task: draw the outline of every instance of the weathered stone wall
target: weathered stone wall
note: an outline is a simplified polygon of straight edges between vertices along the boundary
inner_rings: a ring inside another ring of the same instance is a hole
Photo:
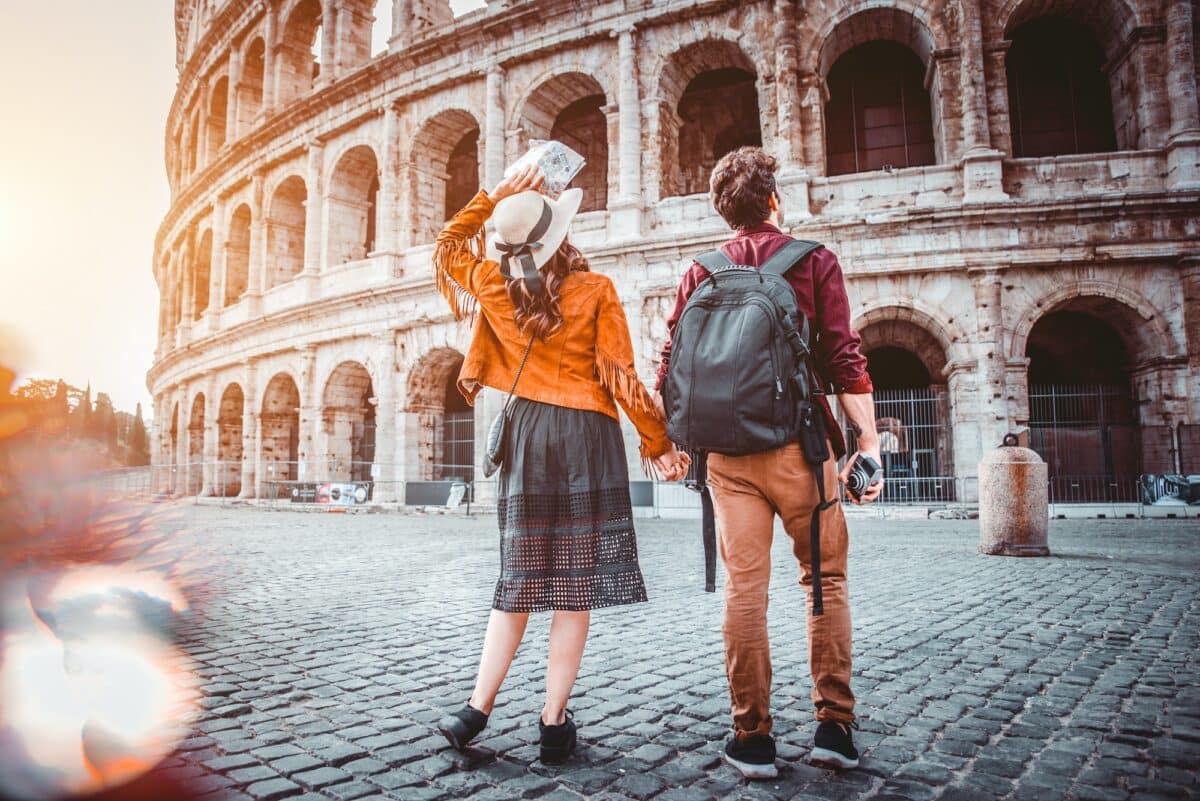
[[[698,0],[694,5],[593,3],[585,17],[567,0],[506,1],[453,20],[444,2],[395,0],[388,53],[370,57],[371,0],[193,1],[178,4],[179,85],[163,137],[173,202],[157,236],[154,272],[160,288],[159,345],[147,382],[155,398],[156,462],[188,468],[199,447],[204,462],[234,465],[204,468],[204,490],[254,494],[284,460],[294,414],[300,478],[343,476],[369,406],[375,414],[377,499],[392,500],[406,478],[432,478],[439,455],[446,372],[467,348],[470,329],[454,322],[431,282],[431,241],[445,218],[447,191],[472,173],[448,162],[457,145],[477,131],[476,182],[489,187],[532,138],[548,136],[562,110],[585,97],[602,96],[606,153],[590,181],[606,186],[606,200],[577,217],[571,236],[598,269],[614,276],[626,302],[642,376],[652,377],[677,281],[690,257],[729,236],[704,194],[682,195],[681,165],[709,163],[718,130],[695,133],[695,109],[679,105],[690,82],[712,70],[740,69],[753,78],[737,107],[758,109],[757,134],[781,162],[780,187],[790,234],[822,241],[838,254],[847,277],[853,316],[868,346],[909,348],[926,366],[952,428],[941,462],[964,480],[1003,433],[1029,420],[1026,342],[1036,321],[1056,309],[1077,309],[1109,321],[1132,356],[1131,379],[1142,424],[1200,423],[1196,262],[1200,255],[1200,145],[1192,4],[1157,0],[920,0],[819,2]],[[1090,29],[1108,58],[1117,152],[1013,159],[1006,61],[1009,37],[1023,23],[1049,13],[1063,13]],[[934,126],[936,165],[826,177],[824,110],[829,70],[853,46],[879,40],[898,42],[921,60]],[[475,409],[480,434],[502,396],[486,391]],[[280,408],[279,374],[295,383],[294,412]],[[207,399],[198,431],[187,414],[201,395]]]

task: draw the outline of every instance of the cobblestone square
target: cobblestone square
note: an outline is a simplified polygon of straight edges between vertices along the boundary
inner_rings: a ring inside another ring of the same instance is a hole
[[[535,761],[549,615],[535,615],[488,728],[466,756],[453,753],[432,726],[440,714],[469,696],[497,570],[497,537],[492,516],[335,515],[195,506],[184,509],[196,550],[214,561],[216,576],[184,637],[205,682],[200,721],[167,767],[211,789],[210,799],[606,799],[1055,799],[1200,798],[1199,586],[1196,523],[1184,521],[1052,521],[1049,559],[1018,559],[978,556],[976,522],[852,519],[850,572],[861,769],[837,774],[804,763],[813,732],[802,594],[785,535],[776,538],[770,619],[775,675],[773,702],[781,770],[776,781],[749,784],[718,758],[729,725],[720,631],[722,595],[704,594],[698,521],[640,521],[639,538],[650,603],[596,612],[572,708],[580,728],[580,750],[568,764],[550,769]]]

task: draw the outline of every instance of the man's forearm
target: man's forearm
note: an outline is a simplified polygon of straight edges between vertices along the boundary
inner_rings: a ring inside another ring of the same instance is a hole
[[[839,404],[856,436],[858,450],[876,453],[878,449],[879,442],[875,422],[875,413],[872,393],[852,394],[837,394]]]

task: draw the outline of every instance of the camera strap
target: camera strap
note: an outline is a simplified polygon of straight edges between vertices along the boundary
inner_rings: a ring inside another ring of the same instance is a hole
[[[813,403],[806,406],[802,414],[802,451],[813,472],[818,492],[819,501],[813,510],[810,525],[810,552],[812,591],[812,615],[823,616],[823,592],[821,576],[820,535],[820,515],[837,502],[837,498],[827,500],[823,467],[830,457],[826,436],[823,412],[819,404]]]

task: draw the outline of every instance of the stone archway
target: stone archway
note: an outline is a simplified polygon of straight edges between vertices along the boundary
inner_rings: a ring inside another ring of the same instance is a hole
[[[332,481],[367,481],[371,480],[374,461],[376,420],[375,402],[372,379],[366,368],[358,362],[346,361],[336,367],[325,384],[322,407],[322,435],[325,445],[322,465],[318,465],[318,474]]]
[[[1052,499],[1061,502],[1135,501],[1138,497],[1138,479],[1142,473],[1174,472],[1172,433],[1166,408],[1171,399],[1156,392],[1165,382],[1159,374],[1170,361],[1153,329],[1136,309],[1112,297],[1082,295],[1048,304],[1043,312],[1019,331],[1028,365],[1026,373],[1030,443],[1049,465]]]
[[[341,156],[333,170],[326,202],[328,239],[327,264],[331,266],[364,259],[375,250],[377,222],[379,179],[379,167],[374,151],[368,145],[357,145]]]
[[[540,83],[529,95],[521,107],[519,122],[524,145],[529,139],[551,139],[565,143],[584,157],[586,163],[571,185],[580,188],[585,192],[580,211],[603,210],[607,207],[609,151],[607,118],[604,111],[608,101],[602,86],[593,76],[578,71],[558,73]]]
[[[878,308],[861,328],[862,346],[873,383],[876,420],[887,482],[885,493],[892,502],[937,502],[959,500],[955,474],[951,399],[946,377],[947,353],[941,337],[912,319],[915,315],[912,310]]]
[[[218,414],[218,462],[214,490],[214,494],[223,497],[237,497],[241,490],[242,478],[244,401],[244,393],[239,384],[232,383],[222,392]]]
[[[185,492],[189,495],[199,495],[203,487],[204,467],[204,437],[206,410],[206,399],[203,393],[196,395],[192,402],[187,431],[187,455]]]
[[[278,373],[269,381],[263,394],[260,424],[261,437],[260,476],[266,497],[285,497],[289,482],[298,481],[300,418],[299,414],[300,400],[298,388],[293,378],[288,373]]]
[[[661,95],[659,134],[662,148],[659,163],[662,172],[660,182],[662,196],[683,195],[707,192],[712,168],[725,153],[744,145],[762,145],[762,137],[756,69],[753,62],[735,42],[715,38],[692,43],[673,54],[666,62],[659,83]]]
[[[424,123],[414,138],[410,158],[412,176],[411,197],[413,242],[417,244],[432,243],[446,220],[460,209],[478,191],[480,184],[480,170],[479,155],[480,127],[476,117],[462,109],[448,109],[437,114]]]
[[[408,412],[416,416],[417,434],[414,453],[410,453],[409,459],[417,464],[419,479],[438,481],[456,479],[471,482],[474,477],[474,412],[457,388],[457,378],[465,356],[453,348],[439,348],[428,353],[413,367],[408,388]]]

